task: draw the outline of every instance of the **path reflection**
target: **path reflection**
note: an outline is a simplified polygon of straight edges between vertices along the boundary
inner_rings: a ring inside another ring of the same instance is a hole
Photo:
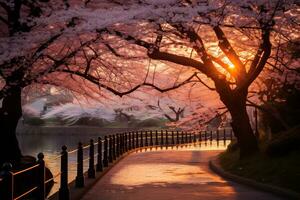
[[[216,178],[211,176],[211,175],[206,173],[200,166],[194,165],[189,165],[174,163],[165,163],[161,164],[153,163],[147,164],[131,164],[123,168],[111,177],[111,184],[121,185],[130,187],[131,186],[135,186],[147,184],[157,185],[164,186],[167,184],[206,184],[209,182],[216,182]]]

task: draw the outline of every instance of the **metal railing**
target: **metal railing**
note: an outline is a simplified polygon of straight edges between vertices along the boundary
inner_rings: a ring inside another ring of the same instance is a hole
[[[46,199],[46,184],[60,176],[60,185],[58,195],[60,200],[70,200],[68,175],[69,175],[68,165],[69,167],[68,156],[71,154],[77,153],[75,188],[83,188],[85,184],[84,171],[84,162],[89,162],[88,164],[87,177],[91,179],[96,178],[96,172],[102,172],[107,167],[121,156],[133,150],[151,147],[176,146],[189,143],[204,142],[215,140],[219,143],[220,139],[224,141],[233,139],[232,130],[227,130],[222,130],[210,131],[188,132],[163,130],[157,131],[148,130],[138,131],[134,131],[111,135],[105,136],[103,140],[100,136],[95,143],[92,138],[89,144],[84,146],[81,142],[78,143],[78,147],[73,150],[67,151],[67,146],[62,146],[61,154],[53,159],[60,159],[61,167],[60,172],[54,175],[51,179],[45,180],[45,163],[43,153],[39,153],[36,164],[20,171],[14,172],[12,170],[12,166],[9,162],[4,164],[0,175],[0,187],[1,191],[5,191],[0,197],[1,200],[19,200],[34,194],[34,197],[39,200]],[[37,176],[37,180],[35,185],[20,194],[16,195],[14,191],[15,183],[15,176],[36,170]],[[84,158],[84,150],[86,150],[89,149],[89,153],[88,157]],[[95,154],[95,146],[97,146],[97,151]],[[95,157],[97,162],[95,165]]]

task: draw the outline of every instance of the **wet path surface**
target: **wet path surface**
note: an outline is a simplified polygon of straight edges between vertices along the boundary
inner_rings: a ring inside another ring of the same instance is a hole
[[[115,166],[91,188],[83,198],[83,200],[162,200],[197,200],[201,199],[208,200],[214,200],[218,199],[227,200],[279,200],[281,198],[235,183],[225,180],[212,172],[208,167],[208,160],[221,152],[218,150],[206,150],[195,148],[185,148],[177,150],[161,150],[133,153],[123,159]]]

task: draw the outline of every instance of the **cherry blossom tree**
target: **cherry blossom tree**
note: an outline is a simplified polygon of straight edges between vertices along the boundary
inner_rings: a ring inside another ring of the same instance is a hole
[[[128,6],[120,5],[116,2],[100,1],[94,4],[90,1],[57,1],[10,0],[6,1],[0,0],[0,7],[1,34],[0,51],[0,98],[1,102],[0,117],[2,137],[0,144],[0,164],[5,161],[18,162],[22,156],[18,144],[15,133],[18,121],[22,115],[21,96],[23,88],[27,87],[33,84],[50,84],[67,88],[71,90],[90,97],[105,97],[101,88],[119,96],[129,94],[143,86],[152,87],[162,92],[171,90],[188,83],[195,75],[191,76],[181,83],[169,87],[161,88],[153,84],[142,81],[136,74],[144,72],[143,68],[137,68],[144,65],[144,60],[134,58],[133,54],[122,58],[118,63],[113,59],[117,54],[109,44],[105,43],[102,35],[94,30],[121,22],[132,20],[140,14],[141,10],[134,5],[129,8],[132,13],[127,16]],[[88,16],[89,20],[82,23],[83,16]],[[147,6],[146,8],[149,12],[153,6]],[[123,44],[116,42],[121,49]],[[139,51],[130,51],[137,55]],[[99,19],[99,12],[103,17]],[[134,67],[129,65],[135,63]],[[127,59],[131,60],[130,64]]]
[[[251,85],[267,65],[272,66],[276,57],[273,53],[276,48],[284,42],[291,40],[299,36],[299,18],[297,9],[300,4],[296,1],[191,1],[172,1],[173,5],[180,5],[182,9],[177,11],[169,3],[161,3],[170,7],[166,15],[154,13],[152,18],[142,21],[138,25],[127,24],[123,26],[119,24],[97,31],[105,35],[113,35],[128,42],[128,45],[134,45],[144,49],[149,58],[191,68],[209,77],[209,82],[200,81],[207,85],[208,89],[215,90],[219,95],[221,100],[231,114],[233,130],[240,147],[241,157],[249,156],[258,150],[257,142],[250,124],[246,108],[248,92]],[[181,10],[186,8],[191,14],[197,6],[197,13],[193,17]],[[184,51],[179,51],[181,46]],[[199,6],[203,6],[201,10]]]
[[[15,127],[21,115],[21,90],[32,83],[51,84],[67,88],[90,97],[106,97],[102,90],[106,90],[115,95],[123,96],[145,87],[151,87],[161,92],[167,92],[190,83],[201,83],[210,90],[217,92],[221,101],[231,115],[232,127],[241,149],[241,157],[251,155],[258,149],[256,139],[251,128],[246,110],[246,104],[252,84],[265,68],[274,65],[276,61],[275,49],[284,42],[292,40],[299,36],[299,2],[295,0],[280,0],[276,1],[260,0],[219,0],[215,1],[203,0],[196,1],[182,0],[136,0],[124,1],[120,0],[108,1],[103,0],[95,1],[28,1],[9,0],[1,2],[1,26],[6,27],[1,38],[0,70],[1,84],[0,99],[3,99],[0,117],[4,132],[0,153],[11,149],[12,154],[1,155],[1,160],[17,160],[21,156],[15,135]],[[166,68],[174,69],[166,72]],[[185,67],[185,73],[180,72]]]

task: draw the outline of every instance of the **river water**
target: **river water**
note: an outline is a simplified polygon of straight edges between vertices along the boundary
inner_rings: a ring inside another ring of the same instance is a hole
[[[65,132],[67,133],[54,134],[18,134],[19,143],[21,148],[24,155],[36,156],[39,152],[43,152],[45,156],[45,160],[47,167],[53,172],[54,176],[59,175],[55,179],[55,183],[50,195],[58,191],[59,188],[60,178],[59,174],[60,170],[60,160],[59,156],[61,151],[61,147],[65,144],[68,148],[68,151],[76,149],[77,145],[79,141],[85,145],[89,144],[90,139],[94,139],[94,141],[97,141],[97,137],[99,136],[103,137],[106,133],[96,135],[94,134],[72,134]],[[221,150],[225,149],[229,143],[229,141],[221,141],[217,143],[216,141],[210,141],[206,142],[202,142],[195,145],[184,146],[180,146],[177,150],[184,150],[188,148],[190,150],[194,149],[199,150]],[[69,183],[75,179],[76,175],[77,156],[75,152],[71,154],[67,154],[69,155],[68,163],[69,161]],[[84,164],[84,171],[87,171],[88,167],[88,159]],[[88,158],[88,148],[84,152],[84,158]],[[110,131],[111,135],[114,131]],[[171,150],[171,147],[167,148]],[[153,147],[152,150],[156,150]]]

